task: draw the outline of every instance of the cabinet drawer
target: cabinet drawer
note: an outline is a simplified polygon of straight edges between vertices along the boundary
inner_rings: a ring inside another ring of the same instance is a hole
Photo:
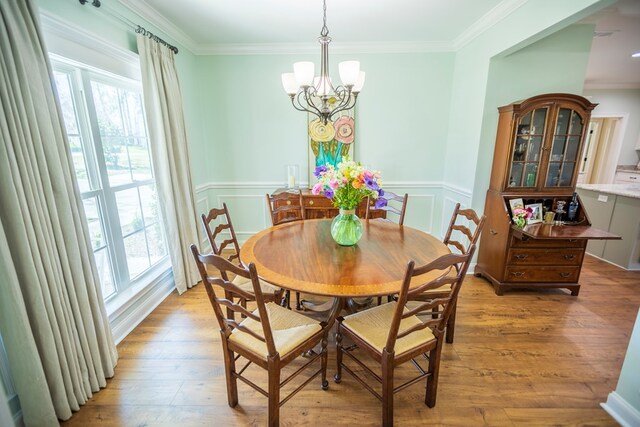
[[[303,203],[306,208],[333,208],[332,201],[324,196],[315,196],[317,197],[309,196],[303,196]]]
[[[581,265],[584,252],[584,250],[579,248],[575,249],[545,249],[541,248],[531,249],[520,249],[514,248],[509,251],[509,255],[508,264],[515,265]]]
[[[511,247],[514,248],[584,248],[586,245],[586,240],[572,239],[522,239],[522,240],[512,236],[511,243]]]
[[[556,282],[577,282],[580,271],[580,266],[524,266],[508,265],[506,271],[505,282],[547,282],[551,283]]]
[[[630,172],[617,172],[615,175],[615,183],[640,183],[640,173]]]

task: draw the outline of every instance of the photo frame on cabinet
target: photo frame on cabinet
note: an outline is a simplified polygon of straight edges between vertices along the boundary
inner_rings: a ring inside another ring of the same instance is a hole
[[[524,208],[524,203],[522,198],[515,198],[509,200],[509,204],[511,209],[511,214],[513,217],[513,213],[516,208]]]
[[[533,204],[529,204],[525,205],[525,209],[530,208],[532,212],[531,216],[528,220],[528,224],[540,223],[543,220],[542,215],[543,210],[542,205],[542,203],[535,203]]]

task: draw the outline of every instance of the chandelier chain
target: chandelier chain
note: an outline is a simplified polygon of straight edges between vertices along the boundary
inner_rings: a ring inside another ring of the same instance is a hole
[[[326,11],[327,9],[326,4],[326,0],[324,0],[323,3],[323,26],[320,33],[321,36],[324,37],[328,36],[329,32],[326,22]]]

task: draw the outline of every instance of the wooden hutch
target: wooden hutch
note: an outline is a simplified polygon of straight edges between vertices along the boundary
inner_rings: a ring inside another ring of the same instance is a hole
[[[580,272],[588,239],[619,239],[619,236],[593,228],[581,201],[575,219],[570,222],[566,221],[566,215],[556,214],[556,219],[564,222],[530,224],[521,230],[512,225],[510,200],[521,198],[525,204],[541,203],[544,211],[556,211],[558,202],[564,200],[566,212],[575,189],[582,150],[592,110],[596,105],[581,96],[555,93],[537,96],[499,108],[499,119],[490,184],[485,203],[486,224],[482,234],[475,274],[491,281],[498,296],[511,288],[567,288],[575,297],[579,292]]]

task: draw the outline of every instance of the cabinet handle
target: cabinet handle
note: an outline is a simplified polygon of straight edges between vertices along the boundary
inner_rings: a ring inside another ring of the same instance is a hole
[[[516,277],[520,277],[524,275],[524,272],[511,272],[512,275]]]
[[[313,205],[314,203],[313,199],[312,201],[311,199],[309,202],[309,205]]]
[[[634,180],[638,179],[637,178],[636,176],[629,176],[629,179]]]
[[[287,200],[286,203],[287,205],[291,205],[291,201],[289,200]]]
[[[499,234],[498,233],[495,229],[490,229],[489,232],[490,230],[490,234],[495,235]]]
[[[577,257],[574,255],[564,255],[564,259],[567,260],[573,260]]]
[[[519,260],[523,260],[527,258],[529,256],[526,254],[516,254],[515,257],[516,258]]]
[[[574,243],[578,241],[577,239],[570,239],[568,240],[570,243]]]
[[[570,276],[571,274],[572,273],[564,272],[560,272],[559,274],[562,278],[566,278]]]

